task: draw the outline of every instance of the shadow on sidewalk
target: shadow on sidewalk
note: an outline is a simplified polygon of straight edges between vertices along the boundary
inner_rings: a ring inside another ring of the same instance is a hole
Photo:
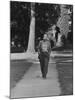
[[[56,66],[58,73],[58,77],[61,89],[61,95],[72,95],[73,93],[73,63],[71,62],[67,62],[69,63],[57,63]]]

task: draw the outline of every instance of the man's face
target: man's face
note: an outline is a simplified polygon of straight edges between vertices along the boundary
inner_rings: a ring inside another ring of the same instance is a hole
[[[55,30],[56,26],[54,24],[52,27],[52,30]]]
[[[47,35],[45,34],[43,38],[45,41],[47,39]]]

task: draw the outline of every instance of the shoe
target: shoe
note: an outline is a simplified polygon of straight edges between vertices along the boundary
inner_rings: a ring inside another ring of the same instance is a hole
[[[43,78],[46,79],[46,75],[42,75]]]

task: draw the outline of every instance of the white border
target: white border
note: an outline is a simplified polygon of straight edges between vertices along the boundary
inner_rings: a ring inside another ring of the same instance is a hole
[[[35,2],[46,3],[50,3],[63,4],[74,4],[74,0],[10,0],[13,1],[20,1],[31,2]]]
[[[9,20],[10,18],[9,13],[10,15],[9,11],[10,13],[9,1],[11,0],[1,0],[0,3],[0,69],[1,67],[0,72],[0,100],[8,100],[9,98],[8,99],[9,93],[9,83],[10,67],[10,58],[9,60],[10,56],[9,54],[10,50],[10,47],[9,49],[10,45],[10,20]],[[75,5],[74,0],[12,0],[15,1],[28,1],[35,2],[50,3],[56,3],[61,4],[59,3],[64,4],[73,4],[74,6],[74,13],[75,11]],[[74,100],[75,98],[75,96],[59,96],[57,97],[46,97],[42,98],[44,97],[40,98],[28,98],[31,100],[35,99],[38,100],[47,100],[45,99],[50,100],[64,100],[62,99],[67,100],[65,99],[72,100],[70,99]],[[74,27],[75,25],[75,19],[74,21]],[[74,19],[75,17],[75,12],[74,14]],[[74,58],[74,63],[75,61],[75,56]],[[74,41],[75,44],[75,39],[73,39]],[[75,30],[74,28],[74,32],[75,34]],[[18,100],[22,100],[24,99],[20,99]],[[75,35],[74,36],[75,38]],[[75,50],[75,47],[74,48]],[[75,55],[75,52],[74,53]],[[75,73],[75,70],[74,71]],[[74,82],[75,84],[75,81]]]

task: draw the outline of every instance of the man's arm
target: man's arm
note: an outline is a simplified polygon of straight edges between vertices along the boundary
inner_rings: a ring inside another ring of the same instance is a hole
[[[51,43],[49,41],[49,47],[48,52],[50,56],[51,50]]]
[[[40,54],[41,42],[40,40],[38,47],[38,56]]]

